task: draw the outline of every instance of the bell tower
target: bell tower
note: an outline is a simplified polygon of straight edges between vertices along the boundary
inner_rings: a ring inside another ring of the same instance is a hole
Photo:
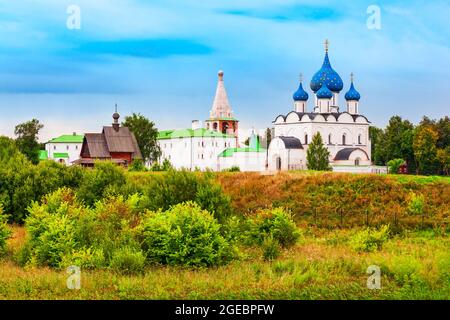
[[[205,121],[206,127],[209,130],[237,136],[238,128],[238,120],[234,118],[225,88],[224,83],[223,76],[224,78],[224,73],[221,69],[218,73],[218,80],[216,92],[212,108],[210,111],[210,118]]]

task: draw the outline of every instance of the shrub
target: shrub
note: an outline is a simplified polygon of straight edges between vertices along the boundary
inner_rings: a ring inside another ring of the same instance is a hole
[[[263,256],[264,260],[269,261],[275,260],[275,259],[279,257],[280,253],[280,246],[278,242],[273,236],[274,235],[269,235],[264,238],[264,239],[262,243]]]
[[[239,166],[233,166],[227,169],[221,170],[224,172],[240,172],[240,170]]]
[[[176,205],[165,212],[150,212],[144,220],[143,225],[144,249],[150,262],[172,265],[195,266],[206,266],[219,265],[224,263],[231,259],[231,246],[221,234],[220,226],[210,213],[202,209],[196,204],[192,202]]]
[[[404,164],[406,162],[402,159],[394,159],[387,162],[388,169],[388,172],[392,174],[396,174],[400,172],[399,171],[400,166]]]
[[[117,250],[113,253],[110,263],[110,268],[115,271],[125,274],[135,274],[143,272],[145,264],[146,258],[142,251],[138,250],[129,247],[125,247]]]
[[[139,224],[141,196],[133,195],[126,199],[122,196],[115,198],[106,198],[102,201],[96,202],[94,207],[86,207],[79,203],[72,190],[63,188],[45,197],[42,204],[34,203],[30,208],[30,214],[26,221],[26,228],[28,232],[28,240],[17,258],[21,264],[29,263],[39,265],[46,265],[57,268],[62,268],[72,265],[87,268],[99,268],[107,266],[117,250],[123,247],[140,248],[137,238],[138,233],[136,228]]]
[[[248,222],[249,226],[248,236],[250,241],[261,245],[267,237],[272,236],[282,247],[286,248],[294,245],[298,240],[300,236],[299,230],[292,218],[291,214],[282,208],[276,208],[257,211],[255,216],[250,217]]]
[[[84,269],[89,269],[100,268],[105,265],[105,257],[102,249],[84,248],[79,249],[73,249],[72,252],[65,254],[62,258],[60,264],[59,264],[61,268],[66,268],[70,266],[77,266]]]
[[[0,204],[0,255],[4,254],[6,250],[6,241],[11,235],[11,231],[8,225],[7,224],[7,219],[6,215],[4,215],[2,206]]]
[[[85,172],[83,180],[77,192],[77,197],[88,205],[91,206],[97,201],[108,196],[120,194],[121,187],[126,184],[126,179],[124,169],[111,162],[100,161],[95,163],[94,168]]]
[[[372,252],[381,249],[384,243],[388,240],[390,231],[389,225],[383,225],[379,230],[369,228],[356,232],[350,239],[350,245],[352,249],[358,252]]]
[[[131,164],[128,169],[131,172],[143,172],[147,171],[147,170],[144,163],[142,159],[135,159]]]
[[[168,172],[160,176],[155,177],[146,188],[144,192],[148,199],[148,209],[155,211],[160,209],[164,211],[169,209],[172,206],[184,202],[193,201],[199,204],[201,208],[210,211],[218,220],[223,221],[232,211],[230,197],[226,196],[219,185],[215,184],[210,175],[206,173],[204,176],[183,170],[180,171],[170,170]]]

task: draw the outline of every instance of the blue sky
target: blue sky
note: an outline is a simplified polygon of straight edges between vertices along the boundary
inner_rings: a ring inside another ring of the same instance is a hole
[[[341,99],[349,86],[349,73],[355,72],[355,85],[362,95],[360,109],[376,126],[384,126],[392,115],[397,114],[416,122],[425,114],[433,118],[449,115],[450,69],[450,1],[286,1],[279,0],[257,1],[213,1],[75,0],[11,1],[1,0],[0,6],[0,134],[12,135],[15,124],[36,117],[45,124],[41,139],[45,140],[63,133],[100,131],[101,126],[110,122],[114,104],[118,103],[120,113],[140,112],[153,120],[160,129],[188,127],[192,119],[205,120],[211,107],[219,68],[225,70],[225,83],[233,109],[243,128],[266,128],[277,115],[292,110],[292,95],[298,85],[299,72],[303,72],[307,88],[312,76],[322,65],[324,39],[329,38],[331,64],[345,81]],[[81,10],[81,30],[69,30],[66,26],[68,5],[77,4]],[[381,30],[369,30],[366,25],[367,9],[371,4],[381,7]],[[312,98],[307,106],[312,110]]]

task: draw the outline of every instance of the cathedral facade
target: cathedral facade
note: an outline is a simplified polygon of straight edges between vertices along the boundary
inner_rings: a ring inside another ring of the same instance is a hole
[[[294,110],[284,115],[277,116],[273,122],[274,126],[274,138],[268,147],[268,170],[301,170],[307,168],[306,153],[314,135],[319,132],[324,144],[330,152],[330,163],[335,171],[372,172],[371,163],[371,143],[369,135],[369,120],[360,112],[359,103],[361,96],[355,87],[352,73],[348,90],[345,94],[345,104],[339,105],[340,92],[344,89],[344,84],[339,74],[332,68],[328,53],[328,42],[326,42],[324,62],[321,68],[313,77],[310,83],[310,88],[313,93],[312,104],[308,105],[309,95],[303,87],[303,80],[301,75],[299,87],[293,95],[294,105]]]

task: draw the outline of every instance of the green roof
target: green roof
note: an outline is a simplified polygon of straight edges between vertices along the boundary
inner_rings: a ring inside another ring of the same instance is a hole
[[[228,138],[233,138],[236,136],[229,134],[224,134],[219,132],[208,130],[204,128],[194,129],[169,130],[159,131],[157,140],[176,138],[200,137],[207,137]]]
[[[39,150],[39,160],[41,161],[48,160],[48,152],[45,150]]]
[[[229,148],[225,149],[222,153],[219,154],[219,157],[229,157],[233,156],[234,153],[243,152],[247,153],[256,152],[266,152],[266,149],[262,148],[255,148],[246,147],[242,148]]]
[[[53,158],[57,159],[68,158],[69,158],[69,157],[68,153],[54,153],[53,156]]]
[[[84,135],[63,135],[61,136],[50,140],[49,143],[83,143]]]

